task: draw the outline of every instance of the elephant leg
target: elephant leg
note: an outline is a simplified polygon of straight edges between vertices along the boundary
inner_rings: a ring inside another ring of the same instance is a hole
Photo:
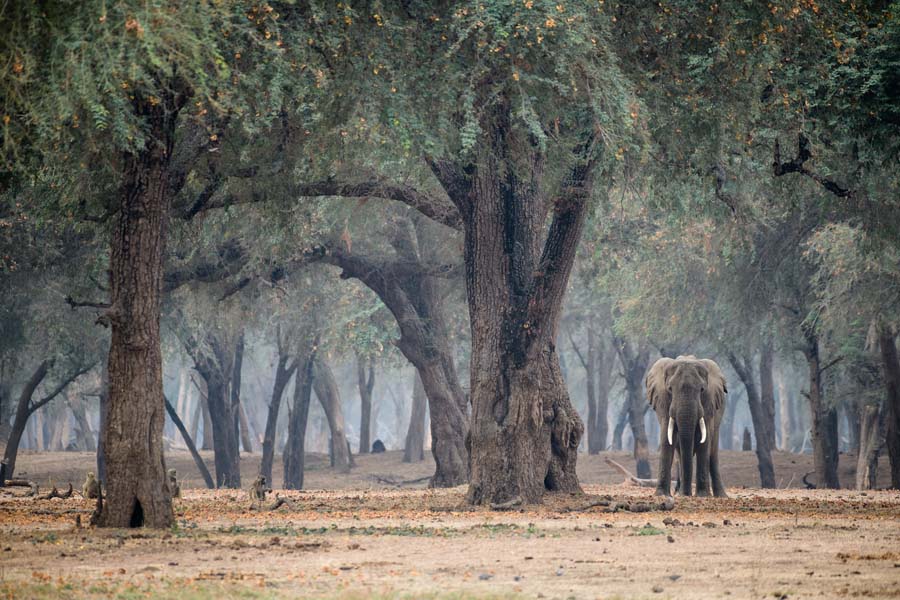
[[[696,495],[707,497],[710,495],[710,487],[709,483],[710,475],[710,467],[709,456],[710,440],[702,444],[698,444],[696,451]]]
[[[658,483],[656,494],[658,496],[671,496],[671,469],[675,447],[668,443],[665,427],[661,427],[659,450],[659,460]]]
[[[709,457],[709,464],[713,493],[715,497],[728,498],[719,469],[719,461],[718,435],[717,433],[712,436]]]

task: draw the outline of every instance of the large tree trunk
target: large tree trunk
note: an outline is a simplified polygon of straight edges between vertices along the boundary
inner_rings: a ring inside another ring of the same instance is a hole
[[[807,394],[812,422],[812,440],[816,481],[819,488],[840,489],[838,474],[838,427],[837,410],[833,407],[827,406],[823,397],[821,376],[822,372],[820,363],[818,339],[814,334],[806,332],[807,343],[804,352],[808,366],[809,389]]]
[[[174,140],[174,128],[178,110],[169,99],[155,105],[138,99],[135,103],[148,120],[149,134],[145,148],[138,153],[125,155],[121,201],[112,231],[109,272],[111,308],[107,314],[112,329],[108,365],[109,387],[108,418],[102,434],[106,458],[106,498],[98,524],[107,527],[170,527],[174,521],[171,494],[167,485],[162,443],[164,412],[159,320],[167,221],[170,200],[168,171]]]
[[[296,359],[288,364],[289,356],[282,348],[280,328],[277,333],[279,350],[271,398],[269,405],[263,442],[260,474],[266,477],[266,481],[272,484],[272,472],[277,430],[277,423],[284,391],[297,367]]]
[[[756,439],[756,450],[761,488],[776,488],[774,465],[771,454],[773,437],[769,432],[774,430],[774,415],[770,415],[762,399],[762,395],[756,385],[754,378],[752,359],[739,358],[733,353],[729,352],[730,361],[745,387]],[[768,349],[764,348],[760,360],[760,386],[772,384],[771,371],[772,363],[771,356],[764,358]],[[767,378],[762,372],[766,370],[770,371]],[[768,393],[774,393],[771,389]]]
[[[466,448],[467,422],[467,401],[457,376],[444,315],[442,295],[435,277],[429,275],[421,261],[439,262],[436,243],[429,232],[427,220],[417,217],[412,224],[402,219],[394,223],[391,242],[398,256],[398,262],[387,262],[349,254],[338,248],[331,249],[323,259],[344,269],[343,277],[357,277],[379,296],[395,317],[401,333],[397,346],[419,372],[428,400],[431,419],[432,451],[436,465],[431,482],[432,487],[451,487],[465,483],[468,478],[468,452]]]
[[[886,327],[879,335],[879,345],[883,368],[886,394],[884,409],[886,420],[886,440],[891,469],[891,488],[900,490],[900,366],[893,331]]]
[[[324,361],[321,356],[317,354],[314,364],[314,386],[315,392],[323,408],[327,418],[330,431],[334,460],[334,468],[341,473],[349,473],[351,466],[351,458],[345,432],[345,423],[338,386],[330,368]]]
[[[405,442],[403,462],[407,463],[416,462],[424,460],[425,425],[427,408],[426,404],[427,400],[421,378],[417,370],[414,376],[414,381],[411,408],[411,414]]]
[[[208,489],[214,489],[215,486],[211,475],[187,430],[174,407],[164,397],[165,407],[167,412],[171,420],[176,428],[180,433]]]
[[[302,489],[304,477],[305,449],[305,441],[311,397],[314,381],[314,370],[315,350],[312,346],[302,358],[297,357],[298,365],[296,372],[293,404],[289,411],[287,442],[283,451],[283,467],[284,471],[283,484],[283,489]]]
[[[371,440],[370,436],[371,430],[372,396],[375,382],[375,376],[374,363],[371,359],[367,360],[357,354],[356,360],[358,384],[358,388],[360,393],[361,407],[360,433],[359,436],[359,454],[365,454],[370,452],[371,448]]]

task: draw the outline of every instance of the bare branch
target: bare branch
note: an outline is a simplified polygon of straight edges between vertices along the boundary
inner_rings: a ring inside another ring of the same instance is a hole
[[[94,367],[96,363],[92,363],[88,365],[77,369],[71,373],[46,396],[40,400],[32,403],[28,413],[32,413],[48,403],[66,388],[70,384],[76,379],[89,371]]]

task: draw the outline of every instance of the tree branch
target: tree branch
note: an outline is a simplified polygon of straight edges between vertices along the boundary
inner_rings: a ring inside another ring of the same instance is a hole
[[[843,356],[839,356],[824,366],[819,369],[819,374],[823,373],[830,368],[841,362],[844,358]]]
[[[32,402],[29,413],[32,413],[48,403],[66,388],[70,384],[76,379],[89,371],[94,367],[96,363],[91,363],[90,365],[79,368],[68,376],[50,392],[47,396],[36,402]]]
[[[776,138],[774,149],[773,174],[777,177],[792,173],[799,173],[812,179],[835,196],[846,198],[852,198],[856,192],[807,169],[805,164],[812,156],[809,146],[809,140],[802,132],[798,136],[798,151],[796,157],[786,162],[782,162],[780,144]]]
[[[70,296],[67,295],[64,300],[73,309],[86,307],[100,309],[107,309],[111,307],[111,304],[107,302],[79,301],[74,299]]]

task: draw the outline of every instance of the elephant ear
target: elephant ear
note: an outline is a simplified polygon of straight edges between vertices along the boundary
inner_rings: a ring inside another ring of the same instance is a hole
[[[724,374],[715,361],[708,359],[703,359],[698,361],[707,370],[707,388],[704,397],[704,404],[711,408],[714,413],[717,414],[724,410],[725,402],[725,396],[727,393],[727,384]]]
[[[645,384],[647,392],[647,398],[650,405],[658,415],[668,415],[670,399],[667,387],[666,382],[670,369],[675,366],[676,361],[670,358],[660,358],[654,364],[648,372],[645,378]]]

